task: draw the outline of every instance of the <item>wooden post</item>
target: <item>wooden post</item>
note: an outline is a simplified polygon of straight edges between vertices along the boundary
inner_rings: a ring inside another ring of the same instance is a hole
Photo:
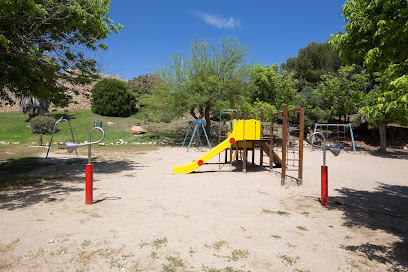
[[[286,181],[286,163],[287,143],[287,134],[288,128],[287,126],[288,110],[287,106],[284,106],[283,111],[283,119],[282,138],[282,159],[281,157],[282,165],[281,184],[281,185],[285,185]]]
[[[246,173],[247,154],[247,149],[245,135],[245,123],[247,118],[247,114],[245,111],[244,116],[243,133],[243,167],[242,165],[243,169],[243,173]]]
[[[261,114],[260,119],[261,123],[260,130],[261,128],[260,135],[261,140],[263,137],[263,127],[262,123],[264,119],[264,112],[262,108],[261,110]],[[260,164],[262,167],[263,163],[263,142],[260,142]]]
[[[233,127],[234,113],[235,112],[231,111],[231,121],[230,126],[231,132],[233,131]],[[230,165],[232,165],[233,159],[233,157],[232,144],[229,150],[230,150]]]
[[[302,185],[303,183],[302,176],[303,178],[303,150],[304,130],[304,107],[302,107],[300,108],[299,119],[299,130],[300,128],[299,135],[299,170],[298,174],[299,184],[297,185]]]
[[[273,114],[271,114],[270,117],[270,134],[269,151],[269,163],[270,171],[274,170],[273,169],[272,161],[273,143]]]

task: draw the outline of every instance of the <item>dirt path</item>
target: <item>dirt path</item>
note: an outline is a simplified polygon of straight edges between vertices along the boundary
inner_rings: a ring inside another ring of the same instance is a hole
[[[84,172],[85,156],[80,159],[54,153],[50,161],[66,175],[66,182],[50,182],[1,195],[0,210],[0,271],[150,271],[366,271],[407,270],[408,260],[408,157],[400,159],[376,157],[365,153],[342,153],[339,157],[327,156],[329,171],[329,207],[320,206],[320,168],[322,161],[322,152],[305,152],[304,186],[280,186],[280,177],[258,167],[251,167],[246,174],[226,164],[219,170],[218,156],[191,175],[172,175],[172,167],[196,160],[203,152],[191,149],[166,147],[140,155],[109,154],[112,159],[101,160],[94,165],[94,205],[84,205]],[[47,168],[41,168],[42,174],[47,175]]]

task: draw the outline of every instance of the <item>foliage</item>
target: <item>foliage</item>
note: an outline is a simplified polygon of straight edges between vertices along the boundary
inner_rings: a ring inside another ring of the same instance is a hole
[[[408,111],[408,53],[406,49],[408,45],[408,2],[397,0],[380,0],[376,1],[358,0],[349,0],[343,7],[343,14],[346,24],[346,33],[333,35],[329,41],[341,54],[344,59],[348,60],[356,56],[363,56],[364,64],[369,72],[379,72],[379,82],[378,89],[370,94],[370,102],[360,109],[360,113],[369,118],[370,122],[378,124],[380,128],[380,151],[386,151],[385,132],[385,127],[388,122],[396,120],[402,123],[406,122]]]
[[[159,68],[155,73],[164,81],[154,85],[153,86],[152,94],[142,97],[141,104],[147,105],[149,110],[177,114],[188,112],[195,118],[205,118],[206,122],[206,131],[210,132],[210,117],[212,112],[227,108],[231,108],[244,103],[247,97],[248,85],[250,70],[250,66],[246,62],[247,50],[245,46],[241,46],[235,37],[222,38],[219,42],[219,46],[210,40],[209,41],[195,37],[192,42],[189,55],[184,55],[181,53],[172,54],[168,64]]]
[[[122,27],[121,25],[115,26],[109,16],[109,10],[110,0],[81,0],[59,1],[31,0],[22,1],[18,0],[0,1],[0,99],[12,104],[15,102],[9,92],[16,94],[17,98],[24,96],[31,96],[40,97],[61,107],[68,104],[70,97],[66,92],[67,88],[62,84],[67,83],[72,85],[88,83],[96,77],[96,60],[91,57],[97,50],[107,50],[106,44],[99,42],[112,33],[118,33]]]
[[[357,66],[353,64],[354,65],[341,67],[338,72],[338,77],[331,74],[321,76],[322,81],[316,93],[324,102],[327,108],[331,108],[333,114],[346,116],[357,113],[359,108],[362,106],[366,88],[368,84],[368,76],[364,70],[361,71]]]
[[[114,79],[107,79],[99,81],[93,88],[92,91],[92,103],[91,108],[93,113],[99,114],[105,116],[128,117],[136,112],[136,108],[135,104],[136,100],[135,94],[131,90],[127,84],[121,81]]]
[[[261,119],[261,110],[265,111],[264,112],[264,121],[266,122],[270,121],[270,114],[272,114],[278,112],[278,111],[275,106],[263,101],[260,101],[258,98],[255,102],[251,103],[245,103],[241,109],[243,112],[247,112],[249,114],[247,118],[252,118],[252,113],[255,112],[256,117],[257,121]]]
[[[136,93],[137,97],[138,98],[143,95],[147,94],[151,94],[152,86],[160,80],[156,75],[148,73],[146,73],[146,74],[135,77],[128,82],[130,88]]]
[[[32,97],[34,96],[29,96],[27,97],[22,97],[19,101],[20,106],[21,110],[24,114],[29,113],[29,119],[30,119],[38,115],[47,113],[49,108],[49,106],[46,100],[42,98]]]
[[[51,134],[53,130],[55,122],[56,122],[55,118],[48,116],[44,116],[40,115],[35,117],[30,120],[30,126],[32,133],[39,134]]]
[[[317,95],[312,87],[306,86],[303,90],[296,95],[296,100],[297,98],[296,105],[297,107],[304,106],[305,109],[304,120],[305,127],[312,127],[316,123],[327,123],[331,117],[331,113],[327,110],[323,110],[324,106],[324,101]]]
[[[296,93],[295,86],[296,82],[286,71],[278,72],[278,66],[279,65],[275,64],[271,66],[267,65],[264,68],[262,64],[254,65],[253,72],[251,75],[252,84],[254,85],[254,89],[251,95],[252,100],[254,101],[258,100],[263,101],[275,106],[278,110],[282,109],[284,105],[290,104],[294,101]]]
[[[364,101],[364,106],[360,108],[359,113],[365,117],[378,127],[381,124],[387,124],[392,121],[399,120],[404,125],[408,125],[408,111],[407,107],[408,103],[407,94],[403,94],[404,90],[408,90],[408,86],[407,82],[403,77],[399,79],[401,86],[401,88],[383,92],[381,87],[390,83],[390,76],[385,73],[384,74],[376,73],[378,77],[377,80],[380,84],[370,91]]]
[[[286,63],[283,63],[281,68],[292,73],[294,77],[298,80],[297,90],[300,91],[306,86],[317,86],[321,79],[322,75],[330,73],[335,74],[341,66],[342,62],[338,52],[332,49],[332,47],[327,43],[321,43],[311,42],[306,47],[299,50],[297,57],[291,57],[286,60]]]

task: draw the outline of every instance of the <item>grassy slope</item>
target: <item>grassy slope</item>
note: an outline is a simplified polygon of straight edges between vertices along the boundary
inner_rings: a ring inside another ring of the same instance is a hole
[[[114,143],[121,139],[127,142],[142,142],[159,140],[161,137],[160,127],[167,128],[172,127],[169,123],[163,126],[158,125],[154,125],[154,131],[158,135],[151,134],[135,137],[129,132],[130,128],[135,125],[143,124],[143,120],[138,119],[133,116],[125,118],[117,117],[107,117],[94,114],[89,110],[78,110],[80,111],[60,112],[54,112],[50,115],[59,114],[66,114],[71,124],[76,142],[80,142],[87,141],[89,131],[93,126],[94,120],[102,120],[105,133],[104,143]],[[0,141],[11,142],[31,143],[33,142],[38,143],[39,135],[33,134],[28,126],[27,115],[15,112],[8,112],[4,113],[0,113]],[[72,140],[68,123],[66,122],[60,122],[58,125],[59,132],[54,135],[53,142]],[[50,141],[52,135],[43,135],[43,145]],[[96,140],[97,131],[92,133],[92,141]],[[108,126],[106,122],[113,122],[114,126]],[[143,126],[149,128],[149,125]]]

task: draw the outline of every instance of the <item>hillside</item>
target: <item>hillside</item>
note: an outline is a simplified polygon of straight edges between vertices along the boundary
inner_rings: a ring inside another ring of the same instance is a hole
[[[91,90],[97,81],[88,85],[80,86],[66,85],[68,88],[73,89],[67,93],[73,96],[73,102],[68,107],[64,108],[57,108],[51,105],[49,111],[58,110],[82,110],[91,108],[90,98],[91,94]],[[0,112],[20,112],[20,107],[17,103],[11,106],[7,105],[0,99]],[[119,76],[106,74],[100,74],[101,79],[115,79],[127,82],[127,79],[121,79]],[[76,96],[72,90],[80,92]]]

